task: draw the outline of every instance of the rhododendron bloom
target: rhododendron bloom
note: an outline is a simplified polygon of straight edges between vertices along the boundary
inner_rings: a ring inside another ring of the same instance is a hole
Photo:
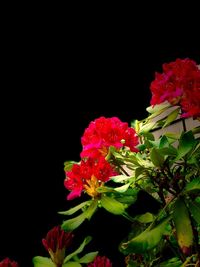
[[[200,70],[194,60],[186,59],[178,59],[174,62],[168,63],[163,64],[163,73],[156,73],[155,80],[151,83],[150,87],[152,94],[151,105],[155,105],[167,101],[173,105],[180,105],[183,112],[183,117],[189,117],[191,116],[198,117],[200,113]]]
[[[119,118],[115,117],[108,118],[100,117],[93,121],[89,124],[88,128],[86,128],[83,135],[81,139],[81,144],[82,142],[83,149],[81,153],[81,157],[98,157],[101,155],[105,157],[107,155],[109,147],[113,146],[118,149],[124,146],[128,147],[134,152],[139,150],[135,147],[139,144],[138,138],[134,129],[130,127],[128,127],[128,123],[122,122]]]
[[[44,246],[49,253],[52,260],[56,265],[57,266],[62,266],[65,256],[65,251],[67,247],[69,247],[73,238],[73,234],[70,232],[66,232],[63,230],[62,230],[60,226],[56,226],[50,230],[47,234],[46,238],[42,239],[42,242]]]
[[[112,263],[111,262],[107,257],[103,256],[96,256],[96,257],[93,263],[88,264],[88,267],[112,267]]]
[[[108,181],[110,177],[116,175],[117,173],[110,164],[106,161],[104,157],[101,156],[101,157],[97,159],[93,158],[89,158],[86,160],[81,160],[80,164],[74,164],[71,171],[67,171],[66,174],[66,178],[64,182],[65,187],[69,190],[71,191],[67,198],[69,200],[70,200],[81,195],[81,193],[83,190],[89,194],[90,196],[94,197],[94,198],[99,196],[99,194],[96,189],[104,184],[104,182]]]
[[[4,260],[0,262],[0,267],[18,267],[18,263],[14,261],[12,261],[8,258],[4,259]]]

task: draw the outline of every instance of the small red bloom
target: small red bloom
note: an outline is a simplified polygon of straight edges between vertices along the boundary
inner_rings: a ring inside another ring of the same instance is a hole
[[[187,59],[178,59],[174,62],[168,63],[163,64],[163,73],[156,73],[155,80],[151,83],[150,87],[152,94],[151,105],[155,105],[167,101],[173,105],[180,105],[183,112],[183,117],[199,117],[200,113],[200,70],[197,65],[195,61],[185,58]]]
[[[107,257],[103,256],[96,256],[96,257],[93,263],[88,264],[88,266],[86,267],[112,267],[112,263],[111,262]]]
[[[117,173],[110,164],[106,161],[104,157],[103,158],[102,156],[97,159],[93,158],[89,158],[86,160],[81,160],[80,164],[74,164],[71,171],[67,171],[66,174],[66,178],[64,182],[65,187],[69,190],[71,191],[67,198],[69,200],[70,200],[80,195],[83,190],[85,190],[89,195],[93,197],[97,197],[98,195],[96,188],[97,188],[103,184],[104,182],[108,181],[110,177],[116,175]]]
[[[61,266],[65,257],[65,252],[66,248],[70,246],[71,243],[73,238],[73,234],[70,232],[66,232],[63,230],[62,230],[60,226],[56,226],[50,230],[47,234],[46,238],[41,240],[44,246],[49,253],[53,262],[59,266]]]
[[[5,258],[4,260],[0,262],[0,267],[18,267],[18,263],[14,261],[11,261],[9,258]]]
[[[137,151],[136,146],[139,142],[134,129],[129,127],[128,128],[128,123],[123,122],[118,119],[120,118],[114,117],[110,118],[100,117],[90,123],[88,129],[87,127],[81,139],[81,144],[82,142],[83,149],[81,153],[81,157],[92,157],[96,158],[101,155],[106,156],[108,152],[109,146],[113,146],[118,149],[124,146],[129,147],[131,151]]]

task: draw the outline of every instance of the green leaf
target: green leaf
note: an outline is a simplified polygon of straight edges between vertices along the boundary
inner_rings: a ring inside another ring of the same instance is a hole
[[[191,202],[190,201],[189,208],[190,212],[195,221],[199,224],[200,224],[200,203],[199,203],[195,201]]]
[[[179,113],[180,110],[179,106],[178,108],[174,110],[168,115],[166,120],[165,121],[164,125],[161,127],[163,128],[171,124],[177,117]]]
[[[196,141],[192,132],[193,131],[190,131],[183,133],[180,138],[179,145],[177,151],[177,155],[176,160],[178,160],[182,158],[189,152],[190,152],[195,145],[196,143]]]
[[[153,129],[156,124],[156,122],[149,122],[145,123],[145,124],[141,126],[139,134],[142,134],[148,132]]]
[[[69,261],[71,262],[68,262],[62,265],[62,267],[81,267],[82,265],[80,263],[76,262]]]
[[[91,203],[91,200],[83,202],[78,205],[74,207],[69,209],[70,210],[64,211],[57,212],[60,214],[65,215],[71,215],[75,213],[77,211],[81,209],[87,205]]]
[[[66,231],[72,231],[82,224],[83,222],[86,218],[86,211],[82,213],[76,217],[71,219],[66,220],[62,223],[61,228]]]
[[[147,112],[149,112],[149,113],[158,115],[160,114],[165,110],[170,107],[171,107],[171,104],[168,102],[163,102],[165,103],[158,104],[153,106],[153,105],[150,106],[146,108]]]
[[[74,164],[77,164],[77,162],[73,161],[67,161],[65,162],[64,163],[64,171],[71,171],[72,168]]]
[[[194,178],[191,182],[186,185],[184,191],[183,189],[183,193],[189,193],[195,191],[199,191],[200,189],[200,177],[196,177],[198,178]]]
[[[65,257],[64,262],[65,263],[66,263],[72,258],[83,251],[84,247],[92,240],[92,237],[91,236],[87,236],[77,250],[76,250],[70,254]]]
[[[111,187],[105,186],[101,186],[96,189],[97,191],[97,192],[101,193],[114,192],[114,189]]]
[[[122,193],[126,192],[130,185],[130,183],[128,183],[124,185],[119,187],[113,189],[117,192]]]
[[[125,209],[124,205],[118,201],[110,197],[104,195],[101,199],[101,201],[102,207],[106,209],[107,211],[116,215],[122,215],[124,213]]]
[[[166,132],[165,135],[166,136],[171,139],[176,140],[178,140],[180,137],[180,133],[178,133]]]
[[[145,168],[141,167],[137,167],[135,170],[135,176],[136,178],[140,176],[140,175],[146,171]]]
[[[200,133],[200,126],[198,126],[192,129],[193,134],[197,134]]]
[[[155,139],[154,135],[150,132],[145,132],[147,133],[143,133],[143,136],[145,140],[149,140],[154,141]]]
[[[121,244],[120,249],[121,247],[122,252],[127,253],[125,254],[134,253],[144,253],[147,251],[156,247],[161,240],[164,233],[164,232],[170,218],[169,216],[168,218],[164,219],[161,223],[154,228],[150,230],[148,228],[143,232],[137,236],[127,242]]]
[[[32,260],[34,267],[56,267],[56,266],[52,261],[50,258],[38,256],[35,256]]]
[[[146,144],[139,144],[138,146],[137,144],[137,149],[141,150],[139,151],[144,151],[146,148]]]
[[[178,257],[174,257],[166,261],[162,262],[155,266],[156,267],[181,267],[182,263],[182,262]]]
[[[130,179],[130,177],[125,175],[116,175],[118,176],[114,176],[110,178],[111,180],[117,183],[121,183],[125,181]]]
[[[177,199],[177,200],[174,205],[173,218],[176,230],[177,240],[179,245],[182,250],[184,250],[192,246],[193,242],[193,232],[189,215],[189,213],[183,199]]]
[[[78,262],[83,263],[88,263],[93,262],[98,253],[98,251],[94,252],[91,252],[86,254],[78,260],[80,261]]]
[[[163,135],[160,140],[159,144],[159,148],[169,147],[167,146],[169,146],[169,142],[167,137],[164,135]]]
[[[158,149],[154,148],[153,148],[150,153],[150,158],[153,163],[156,167],[162,167],[164,162],[164,156],[161,154],[160,154]]]
[[[90,220],[90,219],[96,210],[98,205],[98,200],[96,199],[94,199],[91,204],[87,209],[85,213],[86,218],[89,220]]]
[[[135,219],[141,223],[148,223],[153,222],[155,216],[151,213],[149,212],[144,213],[146,214],[136,216]]]

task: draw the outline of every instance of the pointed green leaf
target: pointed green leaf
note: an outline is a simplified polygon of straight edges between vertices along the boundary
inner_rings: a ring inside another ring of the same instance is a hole
[[[80,261],[78,262],[83,263],[88,263],[93,262],[95,258],[98,254],[98,251],[94,252],[91,252],[86,254],[78,260]]]
[[[137,167],[135,170],[135,176],[136,178],[140,176],[145,170],[146,172],[145,168],[141,167]]]
[[[65,257],[64,262],[65,263],[66,263],[73,257],[82,252],[84,248],[92,239],[92,238],[91,236],[87,236],[77,250],[76,250],[70,254]]]
[[[62,267],[81,267],[82,265],[80,263],[76,262],[69,261],[71,262],[68,262],[62,265]]]
[[[182,261],[177,257],[173,257],[175,258],[172,258],[166,261],[162,262],[155,266],[156,267],[181,267],[182,265]]]
[[[178,147],[176,160],[178,160],[185,156],[188,152],[190,152],[195,145],[196,143],[196,141],[192,132],[193,131],[189,131],[184,133],[183,133],[180,138],[179,145]]]
[[[180,247],[183,251],[190,248],[190,247],[193,243],[193,234],[189,213],[183,199],[178,199],[175,203],[174,207],[173,218],[176,230],[177,240]]]
[[[156,167],[161,167],[163,165],[164,161],[164,157],[160,152],[159,154],[159,150],[155,148],[153,148],[150,153],[150,156],[151,160]]]
[[[156,122],[149,122],[145,123],[145,124],[141,126],[139,134],[142,134],[148,132],[153,129],[156,124]]]
[[[192,129],[193,134],[197,134],[200,133],[200,126],[198,126]]]
[[[179,106],[178,108],[174,110],[168,115],[166,120],[165,121],[164,125],[162,126],[163,128],[171,124],[177,117],[179,113],[180,109]]]
[[[190,212],[195,221],[199,224],[200,224],[200,203],[199,203],[195,201],[191,202],[190,201],[189,208]]]
[[[130,185],[130,183],[128,183],[124,185],[119,187],[113,189],[117,192],[122,193],[126,192]]]
[[[95,212],[97,208],[98,204],[98,200],[96,199],[95,198],[87,209],[85,213],[86,218],[89,220],[90,220],[90,219]]]
[[[180,137],[180,133],[178,133],[166,132],[165,135],[166,136],[169,138],[173,139],[174,140],[178,140]]]
[[[82,213],[76,217],[71,219],[66,220],[62,223],[61,228],[66,231],[72,231],[82,224],[83,222],[86,218],[86,212],[84,212]]]
[[[168,102],[163,102],[165,103],[158,104],[153,106],[153,105],[150,106],[146,108],[147,112],[149,112],[149,113],[158,115],[165,110],[170,107],[171,107],[171,104]]]
[[[135,217],[136,220],[142,223],[148,223],[153,222],[153,221],[155,217],[152,213],[148,212],[144,213],[146,214],[139,215]]]
[[[106,209],[107,211],[116,215],[122,215],[124,213],[125,209],[124,205],[118,201],[110,197],[104,195],[101,199],[101,201],[102,207]]]
[[[144,151],[146,148],[146,144],[139,144],[138,146],[137,144],[137,149],[141,151]]]
[[[89,205],[91,202],[91,200],[83,202],[78,205],[74,207],[69,209],[70,210],[64,211],[57,212],[60,214],[65,215],[71,215],[75,213],[77,211],[81,209],[87,205]]]
[[[169,147],[164,147],[159,149],[159,153],[164,156],[167,156],[165,155],[170,156],[176,157],[175,156],[177,155],[177,151],[174,147],[170,145]]]
[[[198,178],[194,178],[190,183],[188,183],[183,191],[185,193],[189,193],[195,191],[199,191],[200,189],[200,177],[196,177]]]
[[[111,177],[111,180],[117,183],[121,183],[129,179],[130,179],[130,177],[125,175],[119,175]]]
[[[121,244],[120,248],[125,254],[134,253],[144,253],[149,250],[152,249],[157,246],[160,241],[161,240],[164,233],[170,217],[169,217],[164,220],[158,225],[154,228],[150,230],[147,229],[143,232],[137,236],[127,242]]]
[[[167,137],[164,135],[163,135],[160,140],[159,144],[159,148],[169,147],[167,146],[169,146],[169,142]]]
[[[96,189],[97,191],[97,192],[101,193],[114,192],[114,189],[111,187],[105,186],[101,186]]]
[[[32,260],[34,267],[56,267],[56,266],[52,261],[50,258],[38,256],[35,256]]]

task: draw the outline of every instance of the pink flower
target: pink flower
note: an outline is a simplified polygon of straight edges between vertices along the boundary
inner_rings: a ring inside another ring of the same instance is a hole
[[[65,257],[65,252],[66,248],[70,246],[71,243],[73,238],[73,234],[70,232],[66,232],[63,230],[62,230],[60,226],[56,226],[53,228],[47,233],[46,238],[42,239],[42,242],[44,246],[49,253],[53,262],[58,266],[61,266]]]
[[[67,171],[66,174],[66,178],[64,182],[65,187],[69,190],[71,191],[67,198],[69,200],[73,199],[76,197],[80,196],[82,191],[86,191],[90,196],[94,197],[98,197],[100,195],[99,194],[96,189],[100,186],[105,182],[109,180],[110,177],[116,175],[117,173],[110,164],[106,161],[104,157],[100,156],[102,157],[96,159],[94,158],[89,158],[86,160],[81,160],[80,164],[74,164],[71,171]]]
[[[178,59],[174,62],[168,63],[163,64],[163,73],[156,73],[155,80],[151,83],[150,87],[152,94],[151,105],[155,105],[167,101],[173,105],[180,105],[183,112],[183,117],[189,117],[191,116],[198,117],[200,113],[200,70],[197,65],[194,61],[186,58],[187,59]]]
[[[113,146],[118,149],[124,146],[129,147],[131,151],[138,151],[136,147],[139,142],[134,129],[129,127],[128,128],[128,123],[123,122],[118,119],[120,118],[114,117],[110,118],[100,117],[90,123],[88,129],[87,127],[81,139],[81,144],[82,142],[83,149],[81,153],[81,157],[92,157],[96,158],[101,155],[106,156],[108,152],[109,146]]]
[[[111,262],[107,257],[103,256],[96,256],[96,257],[93,263],[88,264],[88,266],[86,267],[112,267],[112,263]]]
[[[14,261],[11,261],[9,258],[5,258],[4,260],[0,262],[0,267],[18,267],[18,263]]]

